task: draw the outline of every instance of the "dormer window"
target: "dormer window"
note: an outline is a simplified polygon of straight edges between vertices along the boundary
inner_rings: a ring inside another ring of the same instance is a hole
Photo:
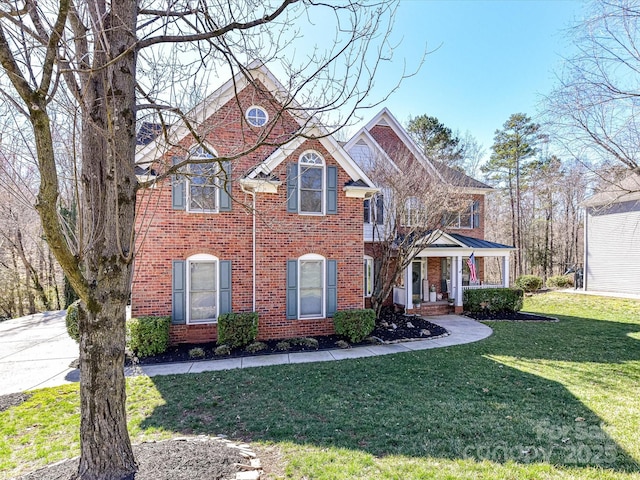
[[[246,118],[249,124],[255,127],[262,127],[267,123],[268,119],[268,115],[266,111],[262,107],[256,106],[251,106],[246,113]]]

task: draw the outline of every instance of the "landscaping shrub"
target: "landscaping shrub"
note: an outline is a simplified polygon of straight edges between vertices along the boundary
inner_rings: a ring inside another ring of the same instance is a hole
[[[203,348],[199,347],[194,347],[188,351],[189,358],[194,359],[200,359],[205,357],[205,352]]]
[[[129,348],[140,358],[155,355],[166,351],[169,343],[169,335],[170,317],[166,316],[161,316],[155,317],[150,316],[146,317],[133,318],[127,321],[127,335]]]
[[[231,353],[231,348],[227,345],[220,345],[214,349],[214,354],[218,356],[226,355],[230,355]]]
[[[538,290],[542,287],[543,283],[542,278],[534,275],[522,275],[515,280],[515,285],[520,288],[526,292],[533,292]]]
[[[71,303],[67,309],[66,317],[65,319],[66,327],[69,337],[76,341],[78,344],[79,340],[79,306],[80,300],[77,300]]]
[[[343,340],[339,340],[337,341],[336,342],[336,346],[341,349],[346,349],[350,348],[350,344],[347,342]]]
[[[218,343],[227,345],[231,348],[241,348],[255,341],[258,333],[258,312],[244,312],[242,313],[228,313],[220,315],[218,319]]]
[[[567,275],[559,275],[553,276],[548,278],[546,283],[547,287],[552,288],[563,288],[572,287],[574,283],[572,277]]]
[[[305,337],[302,337],[298,338],[294,338],[287,341],[292,345],[297,345],[305,347],[310,348],[318,349],[319,345],[319,343],[316,339],[312,338]]]
[[[523,289],[497,288],[488,288],[486,289],[470,289],[464,290],[463,302],[465,311],[474,312],[498,312],[509,311],[516,312],[521,310],[523,305]]]
[[[355,309],[353,310],[347,310],[339,311],[334,314],[333,321],[336,334],[344,336],[352,343],[359,343],[369,335],[375,329],[375,311],[371,309]]]
[[[266,343],[257,341],[259,342],[254,342],[248,345],[245,349],[247,352],[251,353],[255,353],[259,352],[268,348],[268,346]]]
[[[281,341],[276,344],[276,349],[280,351],[287,351],[291,349],[291,344],[287,341]]]

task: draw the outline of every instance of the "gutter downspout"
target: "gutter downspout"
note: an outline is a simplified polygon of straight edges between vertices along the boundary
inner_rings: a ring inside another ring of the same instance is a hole
[[[255,312],[256,310],[256,194],[255,190],[247,190],[245,186],[241,182],[240,186],[243,193],[248,194],[252,196],[252,311]]]

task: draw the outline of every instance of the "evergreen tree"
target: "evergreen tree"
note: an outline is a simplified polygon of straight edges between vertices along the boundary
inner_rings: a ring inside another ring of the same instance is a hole
[[[503,125],[503,130],[496,130],[490,159],[482,168],[488,179],[507,192],[509,196],[511,209],[511,225],[512,241],[516,249],[514,267],[516,276],[523,275],[522,252],[524,245],[522,235],[522,212],[521,208],[522,190],[526,183],[531,169],[529,168],[536,151],[535,147],[538,139],[539,124],[532,122],[531,118],[521,112],[511,115]]]

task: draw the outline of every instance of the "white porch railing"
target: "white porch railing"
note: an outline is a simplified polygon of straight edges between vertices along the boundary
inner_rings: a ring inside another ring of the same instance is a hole
[[[398,287],[394,287],[393,290],[393,300],[394,304],[403,305],[403,307],[406,303],[406,289],[404,288]]]

